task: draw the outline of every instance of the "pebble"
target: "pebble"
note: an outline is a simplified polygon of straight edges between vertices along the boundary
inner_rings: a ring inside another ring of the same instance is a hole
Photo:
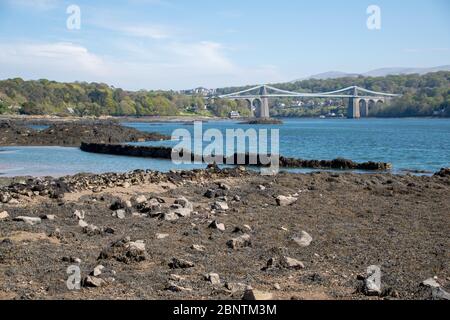
[[[156,239],[161,240],[169,237],[169,234],[167,234],[157,233],[156,235]]]
[[[14,221],[19,221],[27,223],[25,224],[33,225],[40,224],[42,222],[41,218],[37,217],[30,217],[21,216],[14,218]]]
[[[262,185],[260,185],[259,184],[258,189],[262,191],[266,190],[266,187]]]

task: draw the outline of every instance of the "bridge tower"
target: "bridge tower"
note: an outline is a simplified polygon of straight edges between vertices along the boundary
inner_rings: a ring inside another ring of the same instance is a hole
[[[348,108],[347,113],[347,118],[352,119],[359,118],[361,117],[360,108],[360,98],[358,98],[358,91],[357,86],[353,87],[353,97],[349,98]]]
[[[261,118],[270,118],[269,104],[269,100],[267,96],[267,90],[266,86],[262,86],[260,89],[259,94],[261,97],[260,101],[261,101],[259,116]]]

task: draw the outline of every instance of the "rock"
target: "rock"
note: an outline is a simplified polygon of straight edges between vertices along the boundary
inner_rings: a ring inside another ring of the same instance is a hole
[[[97,277],[101,275],[103,270],[106,268],[102,265],[98,265],[98,267],[97,265],[91,273],[91,276]]]
[[[3,203],[9,203],[12,199],[13,198],[9,195],[11,194],[5,193],[1,193],[0,196],[0,202]]]
[[[281,290],[281,287],[279,283],[275,283],[274,285],[274,289],[279,290]]]
[[[185,278],[179,275],[173,274],[171,274],[169,278],[174,281],[184,281],[185,279]]]
[[[169,237],[169,234],[165,234],[157,233],[156,235],[156,239],[161,240]]]
[[[256,301],[262,301],[273,300],[273,294],[269,292],[265,292],[253,289],[247,289],[244,294],[243,299],[243,300],[247,300],[251,301],[255,300]]]
[[[281,195],[276,198],[276,199],[278,206],[287,206],[291,205],[297,201],[298,199],[298,198],[291,196],[283,196]]]
[[[234,293],[234,292],[238,292],[240,291],[245,292],[243,291],[247,290],[247,285],[242,283],[238,283],[228,282],[225,284],[225,288],[229,290]]]
[[[88,227],[89,224],[87,223],[83,220],[79,220],[79,221],[78,225],[83,228]]]
[[[40,218],[44,220],[54,221],[56,218],[56,216],[54,215],[41,215]]]
[[[181,197],[176,200],[175,199],[175,204],[181,205],[183,207],[181,208],[189,209],[191,212],[193,209],[193,204],[190,202],[184,197]]]
[[[221,211],[225,211],[229,210],[229,207],[227,203],[222,201],[217,201],[212,205],[212,209]]]
[[[10,217],[9,216],[9,215],[7,211],[2,211],[4,212],[0,212],[0,220],[4,220]]]
[[[225,225],[222,223],[216,222],[218,221],[213,221],[209,226],[209,228],[218,230],[223,232],[224,231],[226,230]]]
[[[14,221],[19,221],[27,223],[25,224],[33,225],[40,224],[42,222],[41,218],[37,217],[30,217],[21,216],[14,218]]]
[[[241,236],[230,240],[226,243],[228,247],[236,250],[237,249],[251,246],[251,239],[250,235],[246,234],[245,234]]]
[[[432,288],[432,299],[435,300],[450,300],[450,294],[440,287],[438,288]]]
[[[95,288],[104,286],[106,283],[103,279],[92,276],[87,276],[83,281],[83,287],[90,287]]]
[[[234,201],[239,202],[241,201],[241,197],[239,195],[235,195],[233,198]]]
[[[188,208],[178,208],[174,209],[170,212],[172,213],[178,216],[178,217],[187,218],[191,216],[192,209]]]
[[[365,295],[370,296],[380,296],[382,292],[381,287],[377,284],[375,279],[371,277],[369,277],[364,280],[364,284],[363,291]]]
[[[122,187],[127,189],[131,187],[131,184],[127,182],[124,182],[122,185]]]
[[[231,187],[228,185],[224,183],[220,183],[219,186],[220,189],[228,191],[231,190]]]
[[[214,198],[216,193],[215,190],[211,189],[208,189],[204,195],[207,198],[213,199]]]
[[[282,263],[283,267],[290,269],[293,269],[297,270],[305,268],[304,264],[302,262],[292,258],[288,257],[283,257]]]
[[[198,252],[203,252],[207,249],[206,248],[205,246],[193,244],[191,247],[191,249],[192,249]]]
[[[308,247],[311,243],[313,239],[306,231],[302,231],[300,235],[301,236],[297,236],[293,237],[293,241],[299,245],[301,247]]]
[[[433,288],[439,288],[440,286],[440,285],[434,278],[430,278],[426,280],[421,283],[422,286]]]
[[[126,202],[125,200],[125,204],[126,208],[132,208],[132,204],[131,201],[127,200]]]
[[[125,219],[126,217],[126,211],[122,209],[120,209],[118,210],[113,213],[113,217],[117,217],[119,219]]]
[[[16,205],[20,203],[19,202],[17,199],[11,198],[13,199],[9,200],[8,204],[12,205]]]
[[[85,218],[85,213],[82,209],[81,211],[77,210],[73,213],[73,216],[77,218],[79,220],[84,220]]]
[[[207,281],[211,282],[211,284],[215,285],[219,285],[221,284],[220,277],[217,273],[210,273],[206,275],[205,278]]]
[[[261,192],[262,191],[266,190],[266,187],[262,185],[259,185],[258,188]]]
[[[145,244],[143,240],[139,240],[132,242],[129,237],[128,237],[112,243],[109,247],[102,250],[100,254],[98,259],[114,259],[120,262],[128,264],[134,262],[140,262],[146,260],[147,254],[146,256]]]
[[[121,209],[125,209],[126,207],[126,206],[125,202],[120,199],[115,200],[112,204],[111,203],[110,209],[114,211],[120,210]]]
[[[138,205],[141,204],[145,203],[147,200],[147,199],[144,195],[140,195],[132,198],[132,202],[133,202]]]
[[[168,286],[167,285],[166,290],[174,292],[189,292],[193,290],[192,288],[184,287],[178,285],[174,283],[170,282]]]
[[[173,221],[178,220],[179,217],[175,212],[171,211],[172,212],[165,213],[162,215],[162,219],[166,221]]]
[[[192,262],[187,260],[175,258],[174,257],[170,263],[169,262],[169,267],[173,269],[185,269],[194,267],[196,265]]]
[[[102,233],[100,229],[96,226],[92,224],[86,225],[88,226],[83,227],[83,231],[84,233],[89,235],[90,236],[97,235]]]

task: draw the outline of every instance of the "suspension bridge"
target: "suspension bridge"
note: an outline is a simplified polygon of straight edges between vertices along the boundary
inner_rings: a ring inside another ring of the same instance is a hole
[[[347,118],[354,118],[368,117],[370,109],[378,103],[386,104],[393,98],[402,96],[401,95],[372,91],[357,86],[353,86],[329,92],[309,93],[302,93],[282,90],[269,85],[261,85],[241,91],[218,96],[217,98],[235,100],[246,100],[249,104],[250,109],[254,112],[254,116],[258,118],[270,118],[269,103],[269,98],[328,98],[332,99],[337,98],[348,99],[348,107]]]

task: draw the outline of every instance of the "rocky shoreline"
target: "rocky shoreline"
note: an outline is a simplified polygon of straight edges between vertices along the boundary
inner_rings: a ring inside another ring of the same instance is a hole
[[[179,154],[180,157],[185,156],[193,161],[198,158],[204,162],[212,164],[210,159],[202,158],[188,152],[188,154],[182,151],[177,151],[167,147],[135,146],[131,145],[119,144],[85,143],[83,142],[80,147],[81,150],[86,152],[125,156],[151,158],[155,158],[169,160],[173,159],[173,155]],[[279,164],[280,168],[298,168],[321,169],[352,170],[381,171],[386,171],[392,169],[392,164],[381,162],[371,162],[357,163],[347,159],[321,160],[306,160],[282,157],[279,157]],[[222,156],[221,163],[233,163],[241,165],[250,165],[260,167],[268,166],[267,161],[263,161],[259,155],[243,154],[235,154],[229,157]]]
[[[100,121],[88,120],[72,122],[57,122],[49,123],[49,128],[39,131],[33,129],[29,126],[37,123],[28,121],[22,121],[4,120],[0,122],[0,130],[2,134],[0,137],[0,146],[80,146],[82,142],[89,142],[116,143],[161,140],[170,138],[156,133],[148,133],[142,132],[133,128],[125,127],[114,121]]]
[[[444,169],[432,176],[339,173],[281,174],[271,177],[259,175],[244,168],[222,169],[211,166],[206,170],[162,173],[142,170],[121,174],[83,174],[60,178],[17,178],[5,180],[0,190],[0,299],[311,299],[447,299],[450,288],[450,269],[448,250],[450,227],[450,169]],[[80,289],[70,290],[66,284],[68,267],[81,269]],[[380,266],[382,273],[382,287],[374,286],[366,274],[368,266]]]

